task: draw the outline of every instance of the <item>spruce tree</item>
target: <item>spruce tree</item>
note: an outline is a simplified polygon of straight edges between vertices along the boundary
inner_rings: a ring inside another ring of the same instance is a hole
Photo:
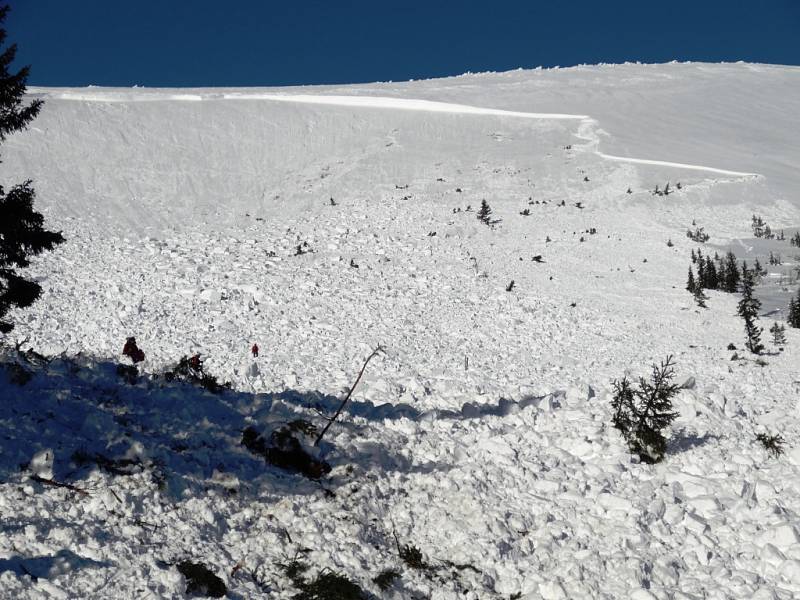
[[[688,278],[686,288],[690,293],[694,293],[696,287],[697,287],[694,276],[691,266],[689,267]]]
[[[789,307],[789,312],[787,321],[790,327],[795,328],[800,328],[800,289],[798,289],[797,299],[791,297]]]
[[[718,288],[718,279],[716,267],[714,263],[710,258],[706,257],[705,272],[705,280],[702,287],[713,290]]]
[[[705,272],[705,261],[702,256],[698,256],[697,269],[697,274],[696,285],[699,287],[703,287],[705,284],[707,278]]]
[[[785,327],[774,322],[769,330],[772,335],[772,341],[775,346],[780,346],[786,344],[785,331]]]
[[[481,200],[481,206],[477,214],[477,218],[482,222],[488,225],[491,225],[491,217],[492,211],[485,199]]]
[[[694,298],[698,306],[702,308],[707,308],[707,305],[704,303],[708,300],[708,296],[704,292],[702,286],[695,286],[693,293]]]
[[[749,351],[755,354],[760,354],[764,348],[760,341],[760,337],[763,329],[757,326],[758,312],[761,306],[760,301],[753,296],[754,280],[754,273],[743,266],[741,286],[742,297],[738,304],[737,314],[742,317],[745,323],[745,330],[747,338],[746,345]]]
[[[64,241],[62,234],[43,230],[43,216],[32,209],[35,192],[29,180],[7,191],[0,185],[0,278],[0,333],[9,333],[13,328],[13,324],[3,319],[10,309],[16,307],[23,308],[31,305],[40,296],[41,288],[36,282],[24,278],[17,274],[17,269],[27,267],[31,256],[39,254]],[[0,5],[0,144],[11,133],[24,129],[38,114],[42,105],[42,100],[35,100],[26,105],[22,103],[30,67],[25,66],[15,73],[10,73],[9,68],[15,57],[17,48],[14,43],[2,50],[6,37],[6,30],[2,27],[10,7]]]
[[[758,259],[756,257],[753,272],[756,277],[760,277],[766,275],[766,271],[763,268]]]
[[[658,365],[653,365],[650,381],[640,376],[637,389],[632,388],[627,378],[613,382],[612,408],[614,412],[612,419],[614,426],[621,431],[626,440],[631,451],[637,453],[643,462],[654,463],[662,460],[666,451],[666,439],[663,432],[678,415],[672,411],[672,399],[678,392],[679,386],[673,383],[674,375],[674,361],[670,355]]]
[[[737,264],[735,255],[729,251],[726,256],[725,261],[724,290],[729,293],[735,293],[738,289],[740,279],[739,274],[739,269]]]

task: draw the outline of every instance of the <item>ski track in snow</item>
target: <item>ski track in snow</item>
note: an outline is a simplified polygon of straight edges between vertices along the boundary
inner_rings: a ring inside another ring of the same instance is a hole
[[[603,159],[625,163],[676,168],[706,172],[742,178],[758,179],[764,177],[758,173],[744,172],[686,163],[612,155],[601,152],[597,149],[599,139],[594,131],[598,124],[596,120],[586,115],[557,113],[539,113],[505,110],[417,99],[370,96],[317,95],[307,94],[232,93],[210,94],[174,94],[166,97],[150,95],[123,94],[115,96],[107,93],[77,92],[65,92],[52,95],[61,100],[104,102],[163,101],[243,100],[248,101],[272,101],[363,108],[374,108],[472,115],[507,117],[525,119],[576,120],[592,126],[587,140],[594,146],[593,152]]]

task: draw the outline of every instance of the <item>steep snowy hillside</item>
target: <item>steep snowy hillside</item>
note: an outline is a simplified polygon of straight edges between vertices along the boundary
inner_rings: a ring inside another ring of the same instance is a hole
[[[709,290],[708,309],[699,308],[685,288],[691,253],[735,252],[737,259],[761,263],[762,327],[783,320],[800,272],[800,248],[789,243],[800,224],[800,69],[759,65],[668,64],[603,66],[476,75],[430,81],[289,89],[30,89],[46,105],[31,129],[5,142],[0,181],[35,180],[39,207],[68,242],[30,267],[45,291],[37,305],[16,315],[12,342],[58,360],[17,359],[34,377],[22,387],[0,373],[0,597],[182,597],[187,585],[174,564],[190,559],[213,567],[235,597],[290,597],[299,590],[284,567],[298,557],[309,564],[309,578],[329,567],[381,598],[791,598],[800,593],[799,329],[787,329],[788,342],[760,357],[746,353],[737,295]],[[668,354],[675,357],[680,390],[666,458],[657,465],[640,464],[611,423],[612,380],[644,374]],[[350,403],[319,450],[333,470],[317,484],[258,460],[239,443],[247,426],[267,434],[295,418],[323,427],[371,349],[381,344],[386,352],[370,364]],[[155,378],[185,355],[202,352],[208,370],[234,386],[219,397]],[[133,334],[147,356],[135,385],[114,374],[122,344]],[[29,479],[48,449],[55,460],[46,477],[82,492]],[[786,453],[772,457],[755,438],[762,433],[782,435]],[[753,238],[752,215],[760,216],[786,240]],[[372,579],[387,568],[400,575],[385,592]],[[484,198],[497,222],[489,227],[475,217]],[[687,239],[686,230],[701,227],[711,236],[704,244]],[[426,567],[408,560],[405,544],[421,550]]]

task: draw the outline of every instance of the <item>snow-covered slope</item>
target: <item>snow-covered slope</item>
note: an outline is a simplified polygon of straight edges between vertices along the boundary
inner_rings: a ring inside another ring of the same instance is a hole
[[[711,236],[703,253],[732,248],[748,262],[773,250],[784,257],[760,287],[770,319],[783,319],[800,259],[787,238],[800,225],[800,69],[759,65],[670,64],[605,66],[475,75],[432,81],[291,89],[30,89],[47,103],[32,128],[4,143],[0,181],[36,180],[39,207],[69,241],[30,268],[46,290],[38,304],[16,315],[14,338],[45,354],[83,357],[45,367],[25,388],[3,383],[0,509],[0,596],[180,597],[185,584],[168,563],[188,558],[209,562],[240,597],[288,597],[293,592],[279,566],[307,547],[309,563],[342,572],[380,596],[372,579],[382,568],[402,567],[402,578],[384,597],[559,598],[789,598],[800,592],[798,330],[788,330],[789,345],[764,360],[731,361],[730,342],[743,354],[743,330],[733,295],[710,292],[709,310],[698,309],[684,288],[692,243],[685,229],[702,225]],[[626,373],[641,375],[669,353],[676,357],[680,381],[694,379],[679,395],[668,457],[659,466],[636,463],[610,421],[610,382]],[[322,488],[248,458],[237,442],[247,424],[263,428],[294,415],[324,424],[314,405],[329,411],[377,343],[387,352],[371,363],[341,424],[333,425],[324,455],[335,468]],[[111,366],[128,334],[147,352],[144,371],[157,374],[189,352],[203,352],[210,371],[233,383],[235,391],[214,399],[146,381],[133,388],[116,380]],[[76,469],[71,458],[77,450],[140,459],[142,472],[130,478]],[[92,491],[87,497],[29,482],[25,457],[52,447],[55,478]],[[421,549],[432,565],[467,564],[455,577],[410,569],[399,561],[395,536]],[[761,432],[780,433],[788,442],[786,455],[772,459],[754,439]],[[788,241],[751,241],[751,215],[759,214]],[[474,217],[483,198],[501,221],[489,228]],[[673,193],[656,197],[650,191],[669,182]],[[263,349],[257,360],[247,352],[254,341]]]

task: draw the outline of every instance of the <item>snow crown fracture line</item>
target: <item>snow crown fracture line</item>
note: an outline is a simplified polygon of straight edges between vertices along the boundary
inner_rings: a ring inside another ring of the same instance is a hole
[[[582,121],[585,125],[596,126],[598,122],[586,115],[555,113],[539,113],[504,110],[418,99],[372,96],[317,95],[311,94],[277,94],[254,92],[165,93],[141,91],[95,90],[80,90],[58,91],[31,87],[28,92],[33,96],[43,96],[54,99],[93,102],[201,101],[206,100],[256,100],[367,108],[377,108],[458,114],[509,117],[514,118]],[[763,178],[761,174],[735,171],[699,165],[657,160],[609,155],[594,149],[594,153],[605,160],[703,171],[743,178]],[[592,130],[584,138],[596,146],[600,140]]]

